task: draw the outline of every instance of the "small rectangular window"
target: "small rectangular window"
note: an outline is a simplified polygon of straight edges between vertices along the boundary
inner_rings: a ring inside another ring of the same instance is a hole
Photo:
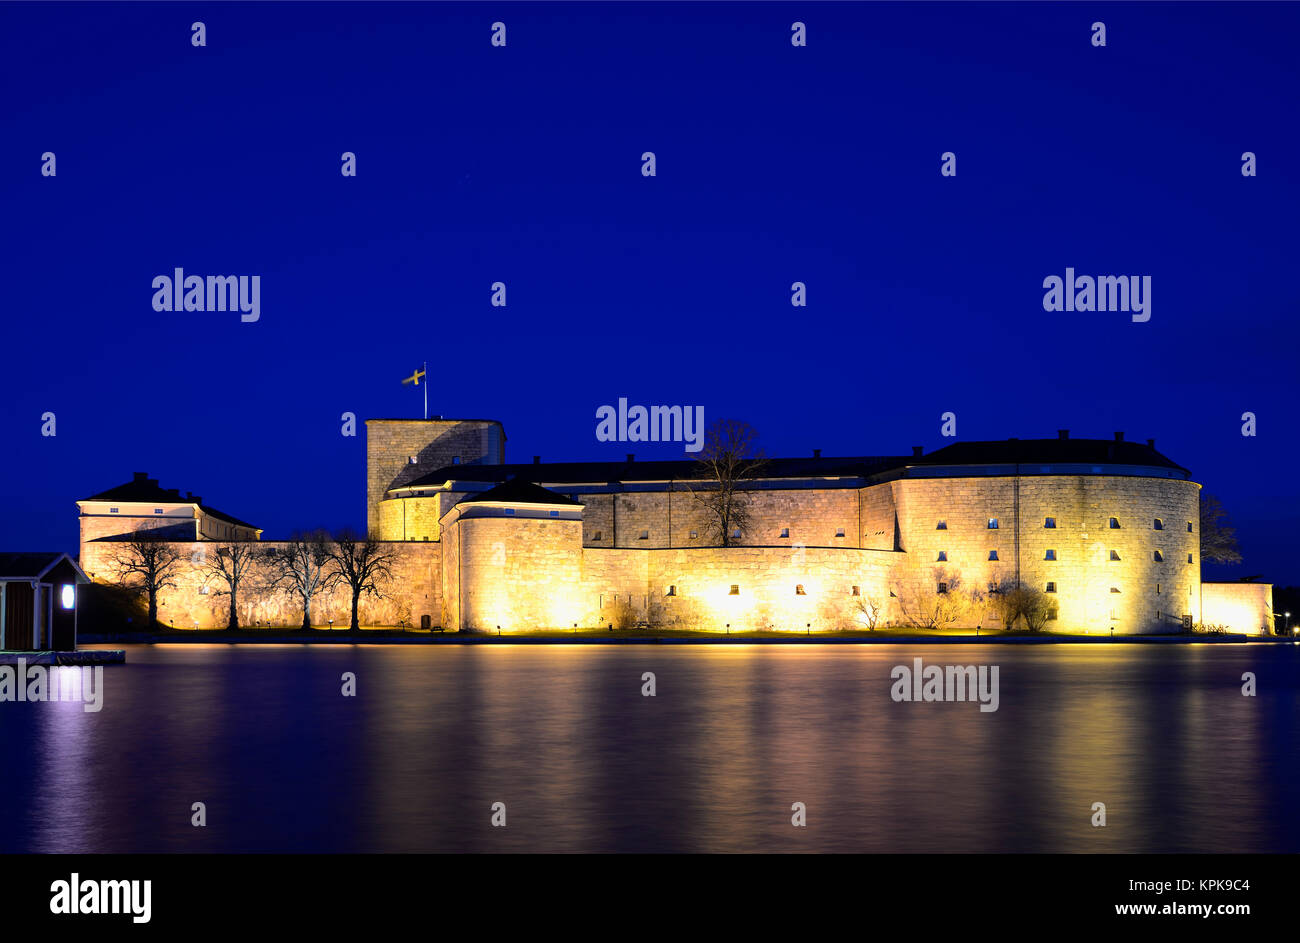
[[[1052,529],[1056,528],[1056,519],[1052,517],[1045,518],[1044,527],[1048,529]]]
[[[941,520],[937,522],[936,530],[947,530],[947,524],[945,520]]]
[[[559,512],[556,510],[552,510],[548,513],[550,517],[558,517]]]
[[[999,523],[997,518],[989,518],[987,526],[988,529],[998,529]]]
[[[163,514],[164,510],[161,508],[155,508],[154,511],[155,514]]]
[[[640,534],[638,539],[643,540],[647,540],[649,535],[647,530],[641,530]]]
[[[1153,558],[1154,562],[1163,562],[1163,558],[1162,554],[1160,550],[1154,550],[1153,553]]]
[[[795,590],[795,594],[800,596],[807,595],[803,584],[796,584]]]
[[[504,514],[510,516],[515,515],[515,509],[511,508],[504,509]]]
[[[1046,588],[1045,592],[1050,593],[1056,593],[1056,583],[1050,581],[1046,583]]]
[[[939,582],[937,585],[937,592],[940,594],[946,594],[948,591],[948,582]]]
[[[119,513],[119,508],[115,507],[111,507],[109,512],[114,514]]]
[[[689,533],[689,539],[698,539],[698,532],[692,529]]]
[[[1193,532],[1193,522],[1189,521],[1187,523],[1187,532]]]
[[[1187,563],[1192,565],[1193,561],[1193,556],[1190,552],[1187,557]]]
[[[735,596],[740,595],[740,588],[738,584],[731,584],[730,588],[729,595]]]
[[[599,541],[603,539],[603,532],[599,530],[594,532],[593,541]]]
[[[1047,549],[1045,552],[1045,560],[1053,561],[1057,559],[1056,556],[1056,551],[1053,549]]]
[[[1161,594],[1162,589],[1161,588],[1161,584],[1157,582],[1156,587],[1156,594]]]
[[[946,551],[938,551],[937,562],[947,562],[948,559]]]
[[[789,528],[782,528],[780,534],[780,538],[789,538]]]
[[[989,552],[988,559],[991,561],[998,561],[998,550],[990,550]]]
[[[1117,551],[1112,549],[1110,553],[1109,559],[1112,561],[1120,561],[1120,556]]]
[[[1109,591],[1113,594],[1118,594],[1121,592],[1118,586],[1111,586]]]
[[[1109,520],[1109,525],[1110,529],[1119,529],[1120,525],[1118,519],[1112,516]]]
[[[665,595],[668,596],[676,596],[676,589],[675,585],[668,585]]]
[[[845,537],[845,532],[844,528],[837,528],[835,536],[838,537]]]
[[[860,596],[860,586],[856,585],[851,586],[851,595],[855,597]]]
[[[732,531],[732,539],[740,539],[741,535],[741,531],[738,527]]]
[[[1163,521],[1159,518],[1155,518],[1153,524],[1153,529],[1158,530],[1163,530]]]

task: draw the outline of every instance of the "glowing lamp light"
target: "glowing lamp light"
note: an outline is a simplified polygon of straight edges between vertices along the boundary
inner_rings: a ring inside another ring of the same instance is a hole
[[[66,584],[61,587],[61,605],[63,609],[68,610],[75,608],[75,587],[70,584]]]

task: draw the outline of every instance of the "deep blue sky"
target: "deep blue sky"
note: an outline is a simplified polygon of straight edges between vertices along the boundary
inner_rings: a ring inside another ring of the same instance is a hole
[[[1298,6],[1291,4],[377,4],[0,4],[0,233],[4,275],[0,534],[4,548],[76,548],[75,501],[144,471],[280,536],[297,527],[364,524],[364,437],[342,438],[339,415],[419,417],[419,394],[398,380],[429,360],[432,413],[503,420],[513,461],[670,457],[681,447],[597,443],[594,410],[607,402],[703,404],[707,419],[740,416],[759,428],[767,454],[886,454],[941,447],[939,414],[955,411],[960,439],[1072,435],[1148,439],[1222,498],[1238,526],[1246,562],[1226,573],[1300,582],[1295,411]],[[191,274],[261,274],[262,320],[245,325],[233,314],[153,312],[151,279],[179,265]],[[1152,275],[1153,319],[1137,325],[1125,313],[1044,313],[1042,279],[1069,266],[1082,273]],[[808,283],[809,308],[790,308],[792,281]],[[489,285],[507,282],[508,308],[489,307]],[[507,22],[508,47],[489,46],[489,24]],[[793,20],[808,23],[809,47],[790,47]],[[1240,176],[1242,151],[1258,153],[1259,177]],[[939,155],[957,152],[958,177],[940,177]],[[357,153],[359,177],[340,176],[340,153]],[[1107,22],[1108,47],[1091,47],[1089,24]],[[1239,434],[1244,410],[1259,414],[1258,438]],[[657,152],[658,177],[640,176],[642,151]],[[58,177],[39,175],[41,152],[57,153]],[[207,23],[208,47],[190,46],[192,21]],[[57,413],[57,438],[40,436],[42,412]]]

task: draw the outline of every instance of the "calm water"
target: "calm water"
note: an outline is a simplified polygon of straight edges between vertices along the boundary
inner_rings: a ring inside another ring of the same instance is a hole
[[[0,852],[431,851],[1207,851],[1300,851],[1298,647],[1272,645],[1070,646],[411,646],[184,646],[128,646],[128,665],[105,668],[105,709],[86,714],[79,704],[0,704]],[[928,664],[999,664],[1000,709],[982,714],[975,703],[893,703],[889,670],[918,656]],[[506,802],[507,828],[489,827],[490,805]],[[356,672],[358,697],[340,697],[341,674]],[[191,827],[191,804],[207,803],[208,827]],[[1241,696],[1242,672],[1257,673],[1259,696]],[[790,827],[791,803],[808,808],[808,828]],[[1105,801],[1109,825],[1090,827],[1090,808]],[[656,673],[657,697],[640,695],[644,671]]]

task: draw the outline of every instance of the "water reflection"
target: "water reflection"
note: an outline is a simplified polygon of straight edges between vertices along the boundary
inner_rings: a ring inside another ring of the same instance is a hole
[[[1,851],[896,851],[1300,851],[1300,814],[1291,798],[1297,767],[1297,648],[1292,646],[529,646],[177,646],[131,647],[127,666],[106,668],[104,710],[86,714],[79,704],[0,704],[0,793],[9,812],[0,819]],[[1000,708],[989,714],[967,703],[894,703],[889,670],[916,657],[928,664],[999,664]],[[1259,696],[1242,697],[1241,674],[1257,673]],[[507,828],[490,827],[492,803],[506,803]],[[1090,826],[1094,802],[1106,803],[1107,828]],[[807,828],[791,827],[792,803],[807,807]],[[345,671],[356,675],[357,697],[341,696]],[[191,825],[195,801],[206,804],[207,827]],[[654,672],[657,697],[642,697],[643,673]]]

